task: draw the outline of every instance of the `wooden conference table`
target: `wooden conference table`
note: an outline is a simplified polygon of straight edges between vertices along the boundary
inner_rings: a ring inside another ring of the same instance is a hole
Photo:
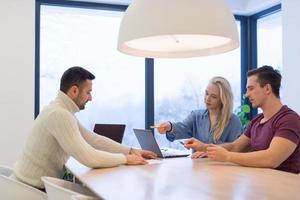
[[[65,166],[85,185],[100,197],[110,200],[131,200],[135,199],[140,200],[146,199],[153,200],[173,200],[177,199],[181,200],[186,199],[216,199],[220,200],[227,199],[234,199],[238,200],[243,199],[300,199],[300,175],[269,169],[241,167],[230,163],[225,163],[213,161],[205,158],[193,160],[190,158],[179,158],[165,159],[160,162],[142,166],[128,166],[126,165],[118,167],[101,169],[91,169],[81,164],[72,157]]]

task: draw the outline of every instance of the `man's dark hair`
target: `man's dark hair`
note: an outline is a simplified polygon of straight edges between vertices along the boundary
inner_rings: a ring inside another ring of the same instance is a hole
[[[280,93],[281,79],[282,77],[279,71],[274,69],[270,66],[264,65],[262,67],[248,71],[247,76],[248,77],[255,75],[257,76],[258,80],[259,83],[261,87],[265,86],[266,84],[270,84],[273,92],[275,95],[275,96],[279,98],[280,97]]]
[[[95,79],[95,76],[91,73],[83,68],[82,67],[74,66],[65,71],[61,78],[60,85],[60,90],[65,93],[74,85],[76,85],[79,87],[83,82],[87,80],[91,80]]]

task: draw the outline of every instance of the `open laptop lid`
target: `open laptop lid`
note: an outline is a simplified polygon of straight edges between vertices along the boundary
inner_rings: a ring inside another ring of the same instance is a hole
[[[133,129],[134,132],[140,145],[143,150],[147,150],[152,151],[157,154],[158,157],[166,158],[177,157],[184,157],[189,155],[189,153],[181,152],[183,151],[172,149],[166,148],[162,149],[164,150],[163,154],[157,143],[155,139],[153,134],[152,134],[151,130],[137,129]]]
[[[158,157],[163,157],[162,153],[155,139],[153,134],[152,134],[151,130],[137,129],[133,129],[134,132],[140,145],[143,150],[148,150],[153,152],[157,154]]]
[[[98,134],[109,138],[119,143],[122,143],[122,140],[123,138],[126,125],[124,124],[95,124],[94,128],[94,132]]]

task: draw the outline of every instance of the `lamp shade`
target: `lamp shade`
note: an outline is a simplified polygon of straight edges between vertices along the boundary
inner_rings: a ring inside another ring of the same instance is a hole
[[[229,8],[223,0],[133,0],[127,9],[124,15],[119,29],[118,50],[126,54],[137,56],[152,58],[181,58],[203,56],[227,52],[236,48],[239,46],[239,42],[237,28],[234,17]]]

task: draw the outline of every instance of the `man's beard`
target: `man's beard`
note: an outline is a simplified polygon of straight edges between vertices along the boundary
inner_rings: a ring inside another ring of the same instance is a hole
[[[87,102],[83,103],[85,104],[80,104],[80,99],[78,98],[77,97],[74,101],[76,105],[77,105],[80,110],[84,110],[85,108],[85,106]]]
[[[84,110],[85,108],[85,103],[84,105],[80,105],[79,108],[80,110]]]

